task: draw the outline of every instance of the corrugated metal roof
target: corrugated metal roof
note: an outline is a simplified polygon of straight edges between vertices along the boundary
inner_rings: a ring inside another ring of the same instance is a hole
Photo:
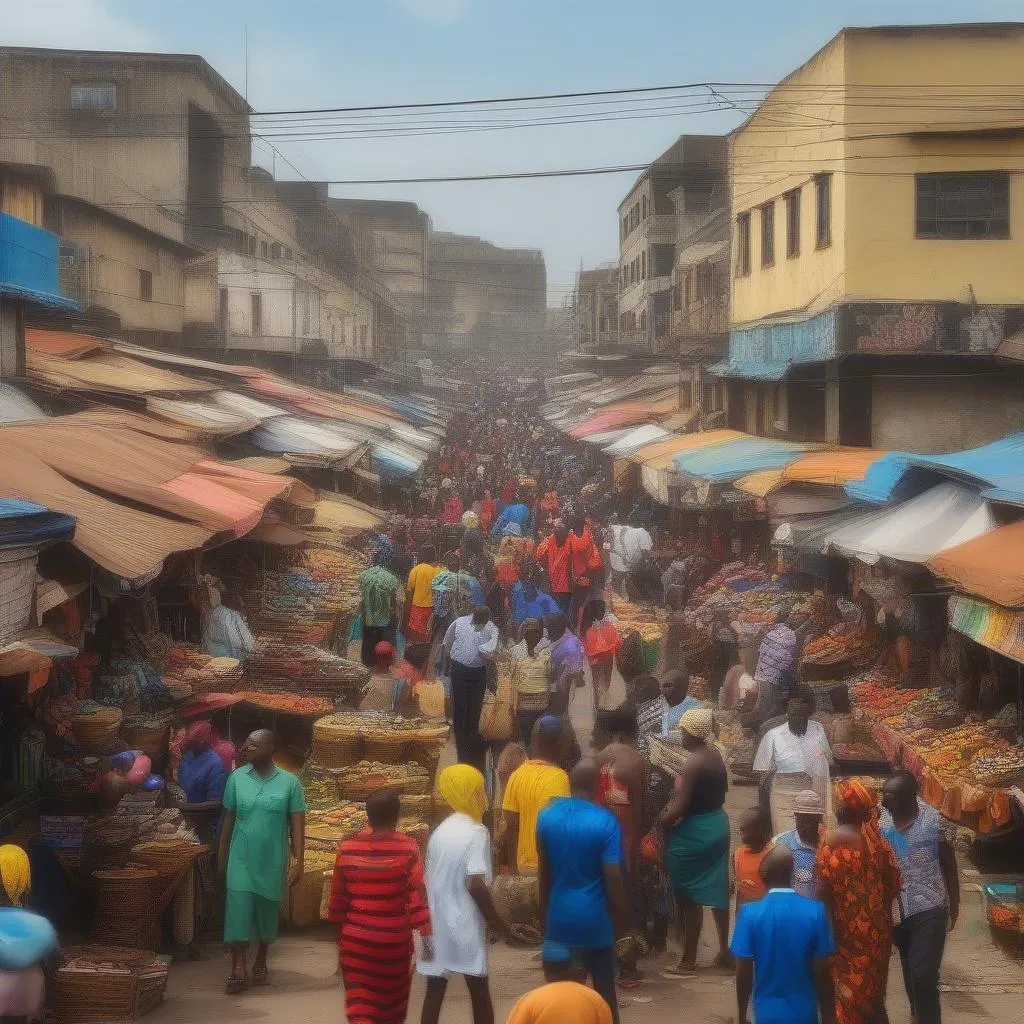
[[[850,481],[863,479],[870,467],[887,454],[884,450],[845,447],[828,449],[803,456],[782,470],[782,477],[784,481],[835,486],[840,486]]]
[[[310,464],[337,465],[350,463],[353,458],[357,460],[365,450],[365,443],[340,434],[323,425],[294,416],[286,416],[267,420],[248,435],[252,443],[263,450],[281,454],[296,464],[306,460],[302,457],[309,457]]]
[[[31,422],[47,418],[47,416],[34,401],[13,385],[0,383],[0,424],[7,424],[25,422]]]
[[[107,341],[98,337],[71,332],[47,330],[36,328],[25,328],[26,349],[66,359],[77,359],[88,354],[111,348]]]
[[[76,531],[73,543],[90,559],[116,576],[139,584],[153,579],[160,571],[169,553],[200,548],[212,537],[212,531],[126,506],[78,486],[30,453],[0,442],[0,457],[3,461],[3,472],[0,476],[0,494],[25,496],[49,508],[76,517]]]
[[[757,471],[786,466],[814,446],[751,436],[744,436],[675,455],[673,460],[676,470],[681,474],[716,482],[728,482]]]
[[[646,424],[630,431],[624,436],[603,449],[604,453],[614,457],[625,457],[636,451],[653,443],[664,439],[669,436],[669,432],[656,424]]]
[[[734,484],[735,488],[756,497],[765,497],[783,484],[783,469],[776,468],[767,470],[761,470],[737,479]]]
[[[726,360],[708,366],[708,370],[712,375],[746,379],[757,381],[779,381],[785,379],[791,368],[791,364],[785,363],[746,361],[732,361]]]
[[[847,491],[853,499],[877,504],[905,499],[919,493],[944,478],[970,483],[983,490],[993,488],[1000,493],[999,500],[1006,501],[1013,495],[1016,503],[1024,503],[1024,480],[1021,469],[1024,464],[1024,431],[977,448],[941,455],[921,455],[905,452],[890,452],[870,466],[862,481],[847,483]]]
[[[233,413],[258,422],[278,416],[289,415],[287,410],[261,401],[243,393],[225,390],[220,390],[213,393],[210,397],[217,405]]]
[[[114,352],[104,351],[90,353],[79,359],[66,359],[53,356],[31,348],[26,355],[28,378],[43,387],[58,390],[91,390],[138,395],[166,393],[179,394],[199,393],[212,390],[213,386]]]
[[[1024,519],[999,528],[959,545],[945,549],[928,561],[928,567],[935,575],[947,579],[966,592],[977,595],[1004,607],[1015,608],[1024,607]]]
[[[697,449],[746,436],[739,432],[729,429],[721,429],[671,437],[638,450],[629,457],[634,461],[654,470],[661,470],[670,466],[676,453]]]
[[[209,401],[172,399],[150,396],[146,400],[147,411],[154,416],[189,427],[201,434],[211,437],[228,437],[232,435],[246,432],[258,425],[260,419],[243,416],[222,406]]]
[[[873,564],[883,558],[925,564],[939,552],[967,541],[993,530],[996,524],[988,503],[979,497],[976,490],[951,482],[945,482],[895,507],[876,511],[867,519],[842,528],[828,536],[825,545],[826,551]]]

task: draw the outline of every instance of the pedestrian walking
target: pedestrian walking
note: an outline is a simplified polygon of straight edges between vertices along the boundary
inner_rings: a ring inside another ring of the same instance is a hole
[[[461,616],[453,621],[444,636],[442,647],[450,666],[453,730],[455,737],[458,760],[483,770],[487,746],[479,732],[479,721],[487,679],[487,664],[497,651],[499,636],[497,628],[490,621],[490,612],[486,606],[477,606],[470,615]]]
[[[956,925],[959,916],[960,894],[952,825],[919,797],[917,780],[911,773],[901,770],[884,783],[880,829],[893,852],[902,874],[903,886],[897,900],[897,921],[893,936],[900,957],[905,986],[915,1024],[941,1024],[939,982],[947,929]]]
[[[415,841],[396,831],[400,810],[399,795],[393,790],[377,790],[366,800],[367,828],[338,846],[328,906],[329,919],[339,926],[338,937],[339,965],[344,983],[347,1018],[353,1024],[403,1024],[406,1018],[411,980],[414,932],[420,932],[424,947],[424,960],[431,960],[430,921],[421,857]]]
[[[490,835],[482,823],[486,805],[484,775],[470,765],[451,765],[438,776],[437,793],[452,811],[431,835],[426,852],[426,888],[432,923],[433,957],[419,962],[417,970],[428,980],[420,1024],[438,1024],[449,978],[457,974],[464,976],[469,992],[474,1024],[493,1024],[494,1014],[488,980],[488,925],[500,935],[505,930],[491,899],[492,865]]]
[[[534,553],[536,558],[545,567],[550,593],[562,612],[568,617],[570,613],[573,591],[571,575],[571,563],[572,548],[568,527],[560,520],[555,523],[553,532],[537,545]]]
[[[245,763],[228,777],[223,799],[225,813],[221,825],[219,861],[226,880],[224,940],[231,950],[231,970],[226,987],[227,994],[238,994],[250,983],[246,968],[247,948],[252,937],[258,944],[252,971],[252,984],[266,985],[268,949],[277,937],[281,901],[286,885],[294,885],[303,874],[306,806],[303,788],[297,777],[274,764],[274,736],[269,730],[257,730],[248,737],[239,752]],[[287,855],[290,846],[292,863],[289,871]]]
[[[817,883],[815,864],[821,840],[825,811],[820,797],[812,790],[806,790],[797,794],[793,802],[795,828],[777,835],[774,840],[774,844],[788,849],[794,858],[793,888],[801,895],[811,898],[817,897]]]
[[[824,905],[797,894],[792,887],[793,860],[788,850],[778,847],[767,854],[760,866],[761,881],[767,892],[763,898],[739,908],[731,947],[736,963],[737,1021],[746,1024],[752,996],[755,1024],[834,1024],[836,1019],[834,990],[829,959],[835,947]]]
[[[358,582],[361,598],[359,608],[362,624],[362,637],[361,658],[365,666],[372,667],[374,662],[374,649],[379,642],[395,643],[400,585],[398,580],[389,569],[391,554],[390,547],[379,551],[374,555],[373,564],[359,575]]]
[[[536,829],[539,858],[540,904],[545,931],[542,959],[545,964],[568,964],[590,976],[596,991],[604,998],[612,1012],[613,1021],[618,1023],[618,1008],[615,987],[615,933],[624,936],[629,929],[629,914],[622,871],[622,835],[616,816],[596,803],[599,769],[595,761],[583,760],[575,767],[571,780],[571,796],[553,800],[538,816]]]

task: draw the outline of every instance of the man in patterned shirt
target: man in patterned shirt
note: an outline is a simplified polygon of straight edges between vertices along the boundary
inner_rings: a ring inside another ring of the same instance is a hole
[[[793,802],[795,829],[776,835],[774,845],[784,847],[792,853],[794,863],[793,888],[798,894],[810,898],[816,898],[816,881],[815,866],[825,809],[822,799],[812,789],[798,792]]]
[[[895,855],[903,877],[903,888],[898,900],[898,923],[894,930],[894,941],[900,955],[906,989],[916,1024],[940,1024],[939,974],[944,951],[947,926],[955,926],[959,912],[960,895],[958,873],[953,845],[953,826],[918,797],[918,782],[910,772],[900,771],[884,784],[880,828]]]

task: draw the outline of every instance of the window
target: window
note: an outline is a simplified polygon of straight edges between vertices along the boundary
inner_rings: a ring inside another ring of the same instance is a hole
[[[262,296],[258,293],[251,293],[251,335],[258,336],[262,334]]]
[[[1009,172],[961,172],[963,173],[916,174],[916,237],[946,239],[1009,239]]]
[[[687,309],[693,304],[693,275],[691,271],[686,271],[684,278],[684,302]]]
[[[260,254],[263,259],[266,259],[268,256],[268,245],[266,241],[261,241],[260,246]]]
[[[152,273],[147,270],[139,270],[139,295],[142,300],[148,301],[152,301]]]
[[[103,84],[75,85],[71,87],[71,107],[75,110],[95,112],[114,112],[117,107],[117,88],[115,84],[107,83]]]
[[[220,288],[218,294],[218,306],[217,315],[218,329],[221,336],[226,336],[228,332],[229,322],[228,288]]]
[[[270,245],[270,255],[272,259],[279,260],[282,252],[280,243],[275,242]]]
[[[816,248],[820,249],[829,247],[831,243],[831,173],[826,173],[814,175],[816,207]]]
[[[647,275],[647,254],[645,249],[641,254],[640,259],[640,263],[641,271],[640,275],[642,279],[646,279]]]
[[[760,206],[761,250],[761,267],[769,267],[773,265],[775,256],[774,237],[774,213],[775,205],[772,201]]]
[[[647,315],[646,310],[642,310],[640,315],[639,326],[640,332],[646,334],[647,328]]]
[[[648,200],[646,195],[642,197],[642,218],[647,220],[648,214]]]
[[[673,291],[673,308],[678,311],[683,309],[683,285],[681,280],[677,278]]]
[[[705,414],[710,414],[723,411],[725,407],[725,385],[720,379],[704,384],[704,403],[703,410]]]
[[[360,326],[360,339],[361,345],[365,348],[367,344],[368,338],[368,326],[364,324]]]
[[[257,239],[253,236],[247,236],[247,251],[248,255],[255,256],[257,249]]]
[[[283,248],[283,258],[290,261],[293,257],[293,253],[291,249],[287,247]]]
[[[786,252],[787,258],[798,257],[800,250],[800,202],[801,190],[798,188],[784,193],[786,213]]]
[[[746,212],[738,215],[737,220],[737,250],[736,277],[748,276],[751,272],[750,229],[750,213]]]

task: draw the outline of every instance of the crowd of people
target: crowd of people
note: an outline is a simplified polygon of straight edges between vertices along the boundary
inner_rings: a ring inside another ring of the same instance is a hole
[[[392,708],[425,712],[416,695],[439,681],[445,696],[435,706],[453,725],[457,763],[440,774],[437,788],[453,813],[431,836],[422,867],[413,848],[396,837],[397,803],[383,793],[370,801],[371,832],[341,846],[332,895],[350,1018],[383,1023],[405,1019],[411,958],[428,981],[422,1021],[437,1021],[450,976],[465,976],[476,1024],[494,1020],[487,978],[488,932],[540,946],[546,985],[519,1002],[509,1020],[618,1020],[616,989],[643,984],[642,958],[664,950],[674,921],[680,960],[661,974],[674,981],[695,975],[705,908],[710,908],[719,946],[712,967],[734,969],[740,1018],[771,1024],[823,1021],[858,1024],[884,1019],[889,949],[896,943],[916,1022],[939,1021],[938,978],[947,921],[956,921],[960,893],[950,836],[938,815],[918,798],[914,777],[901,772],[885,784],[884,795],[854,779],[831,784],[832,755],[809,688],[796,682],[796,663],[808,627],[784,608],[763,640],[755,672],[744,669],[727,616],[717,625],[706,686],[692,695],[687,667],[668,642],[656,676],[630,655],[613,613],[618,596],[664,606],[669,623],[727,555],[719,536],[658,563],[646,507],[621,508],[597,463],[509,402],[480,406],[453,421],[435,470],[411,504],[417,515],[398,517],[375,543],[374,567],[362,575],[363,657],[371,666],[403,644],[408,661],[392,672]],[[754,740],[752,771],[760,799],[738,821],[741,843],[734,850],[725,806],[730,774],[717,738],[720,713],[732,714]],[[594,717],[592,751],[582,752],[569,712],[576,692],[589,689]],[[387,950],[370,938],[375,913],[406,928]],[[480,729],[487,701],[510,701],[504,732]],[[653,750],[668,745],[678,752],[674,771]],[[614,675],[621,675],[625,693],[610,699]]]

